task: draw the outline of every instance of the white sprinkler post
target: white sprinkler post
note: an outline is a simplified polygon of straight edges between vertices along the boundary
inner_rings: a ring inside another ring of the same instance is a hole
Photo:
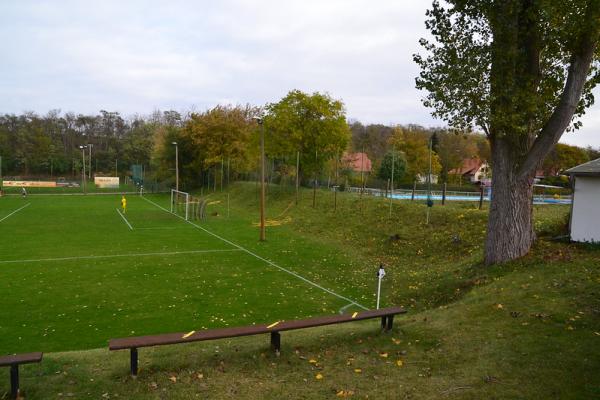
[[[382,280],[386,273],[383,264],[380,264],[380,265],[379,269],[377,273],[378,281],[377,300],[376,310],[377,309],[379,309],[380,302],[381,284]]]

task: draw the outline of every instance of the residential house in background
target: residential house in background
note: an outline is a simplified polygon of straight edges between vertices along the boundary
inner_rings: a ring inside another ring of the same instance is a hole
[[[341,160],[342,164],[345,168],[349,169],[357,173],[370,173],[372,169],[372,163],[367,154],[363,152],[356,153],[344,153]]]
[[[459,168],[453,169],[448,172],[449,175],[453,175],[460,176],[463,182],[478,183],[482,183],[488,186],[491,182],[491,169],[488,163],[477,158],[463,159],[462,165]]]

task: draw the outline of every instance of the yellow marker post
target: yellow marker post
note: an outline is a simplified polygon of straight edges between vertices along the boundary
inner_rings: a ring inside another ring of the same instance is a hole
[[[280,321],[278,321],[274,323],[268,326],[267,325],[267,329],[273,328],[274,327],[280,323]]]
[[[356,318],[357,314],[358,316],[358,312],[355,312],[353,313],[351,318],[353,319]]]
[[[194,331],[192,331],[188,333],[184,335],[183,335],[182,339],[185,339],[191,336],[196,332]]]

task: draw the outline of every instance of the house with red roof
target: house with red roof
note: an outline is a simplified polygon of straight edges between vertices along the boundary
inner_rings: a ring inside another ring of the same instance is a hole
[[[366,153],[362,152],[356,153],[344,153],[341,161],[343,166],[355,172],[362,173],[360,172],[370,173],[372,169],[372,163]]]
[[[474,158],[464,159],[460,167],[455,169],[450,170],[448,173],[450,175],[460,175],[463,179],[472,183],[482,182],[485,183],[490,181],[491,173],[491,169],[488,163],[477,158],[473,157]]]

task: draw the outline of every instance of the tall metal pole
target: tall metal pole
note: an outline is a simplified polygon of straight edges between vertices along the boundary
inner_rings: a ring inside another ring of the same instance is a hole
[[[392,152],[392,167],[391,176],[390,197],[389,216],[391,219],[392,213],[392,205],[394,188],[394,184],[395,154],[395,147],[394,145]]]
[[[265,161],[264,138],[264,128],[262,119],[256,119],[260,126],[260,146],[261,160],[260,171],[261,169],[260,177],[261,181],[260,200],[260,241],[266,241],[265,222]]]
[[[91,179],[92,161],[92,150],[93,144],[88,144],[89,150],[89,166],[88,175],[88,179]]]
[[[298,204],[299,196],[299,156],[300,152],[298,151],[297,150],[296,165],[296,196],[295,201],[296,205]]]
[[[176,173],[176,190],[179,191],[179,177],[178,158],[178,146],[177,142],[172,142],[173,145],[175,145],[175,155]]]
[[[428,186],[427,205],[427,213],[426,224],[430,223],[429,222],[430,209],[431,193],[431,184],[432,162],[432,138],[430,138],[429,145],[429,172],[427,182]]]
[[[82,151],[82,167],[83,165],[82,172],[82,186],[84,194],[86,193],[86,173],[85,169],[86,165],[85,158],[85,150],[86,146],[80,146],[80,147]]]

